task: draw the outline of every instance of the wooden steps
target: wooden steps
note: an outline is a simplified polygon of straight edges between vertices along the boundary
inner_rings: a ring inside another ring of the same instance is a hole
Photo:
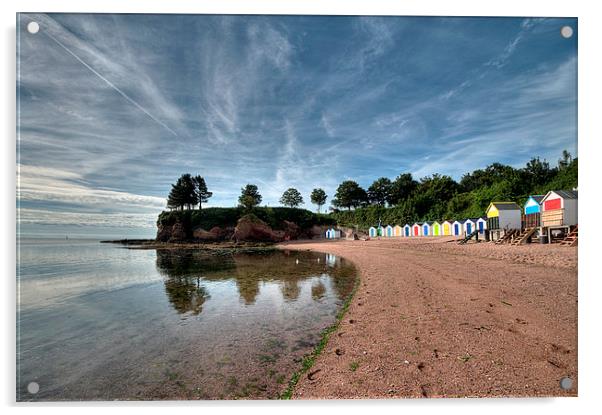
[[[478,229],[475,229],[475,230],[458,242],[458,244],[466,244],[471,238],[475,237],[478,233]]]
[[[516,229],[511,229],[507,231],[506,232],[503,237],[494,242],[494,243],[499,245],[500,244],[510,243],[512,242],[514,237],[520,232]]]
[[[565,246],[577,246],[578,242],[578,226],[576,225],[573,230],[571,230],[567,236],[560,242],[560,245]]]
[[[520,245],[526,243],[531,236],[537,231],[537,228],[526,228],[512,239],[511,244],[511,245],[515,246]]]

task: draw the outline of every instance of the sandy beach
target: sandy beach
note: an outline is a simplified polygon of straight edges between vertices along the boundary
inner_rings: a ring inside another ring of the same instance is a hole
[[[359,269],[361,284],[346,315],[312,368],[302,376],[294,391],[293,399],[356,398],[485,397],[577,396],[577,249],[552,245],[505,246],[488,243],[458,245],[447,238],[358,241],[313,241],[282,244],[282,248],[320,251],[342,256],[353,262]],[[559,382],[565,375],[573,379],[573,387],[567,391],[560,388]]]

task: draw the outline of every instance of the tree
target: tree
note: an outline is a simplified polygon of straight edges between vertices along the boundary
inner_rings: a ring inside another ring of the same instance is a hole
[[[380,206],[385,206],[387,202],[391,200],[392,183],[391,180],[385,177],[381,177],[373,182],[371,186],[368,189],[368,197],[371,203],[376,204]]]
[[[324,190],[320,188],[314,188],[310,196],[311,202],[316,205],[318,206],[318,213],[320,212],[321,206],[322,206],[326,203],[327,197],[327,196]]]
[[[280,200],[280,203],[291,208],[296,207],[304,203],[303,198],[299,191],[294,188],[288,188],[283,194]]]
[[[335,194],[335,197],[332,202],[335,207],[344,207],[351,211],[351,207],[355,208],[360,206],[368,200],[367,192],[354,181],[348,180],[340,184]]]
[[[545,159],[541,161],[538,156],[537,158],[533,158],[528,162],[523,170],[524,175],[529,185],[528,188],[538,187],[544,184],[549,181],[552,176],[554,172],[550,168],[549,163]]]
[[[195,190],[198,201],[200,211],[202,208],[202,204],[207,202],[210,197],[212,197],[213,193],[208,191],[206,183],[204,178],[199,175],[192,178],[195,185]]]
[[[571,164],[572,160],[572,156],[565,148],[562,153],[562,158],[558,160],[558,167],[561,171],[567,167]]]
[[[260,204],[262,200],[262,196],[259,194],[257,186],[252,184],[248,184],[243,188],[241,190],[241,194],[238,199],[239,205],[249,210],[256,206]]]
[[[418,183],[414,180],[411,173],[407,173],[401,174],[391,183],[391,188],[388,203],[396,205],[400,203],[409,198],[416,188]]]
[[[198,203],[198,196],[197,196],[195,183],[191,175],[187,173],[182,175],[172,187],[169,195],[167,204],[169,208],[183,210],[186,206],[189,210]]]

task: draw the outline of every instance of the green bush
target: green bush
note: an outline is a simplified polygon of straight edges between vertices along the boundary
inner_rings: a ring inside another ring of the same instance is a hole
[[[300,228],[305,229],[309,228],[314,225],[336,225],[336,219],[327,214],[317,214],[307,210],[298,208],[276,207],[256,207],[249,211],[241,207],[229,208],[213,207],[200,210],[165,211],[160,214],[157,221],[157,225],[168,226],[172,225],[178,221],[187,229],[192,229],[198,227],[208,230],[216,226],[223,228],[235,226],[239,218],[247,214],[252,214],[259,219],[265,222],[274,229],[282,229],[285,220],[297,224]]]

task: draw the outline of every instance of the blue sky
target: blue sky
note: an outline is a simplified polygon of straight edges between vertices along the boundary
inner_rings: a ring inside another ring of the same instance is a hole
[[[257,183],[265,204],[276,206],[283,191],[294,186],[302,192],[308,209],[311,189],[321,186],[331,198],[341,180],[354,179],[367,188],[375,178],[409,172],[418,178],[438,172],[459,179],[465,172],[497,162],[520,166],[536,155],[555,163],[564,148],[577,156],[577,19],[539,18],[487,18],[262,16],[20,14],[18,34],[19,89],[18,195],[20,231],[29,235],[154,236],[156,215],[163,209],[170,186],[182,172],[202,174],[214,195],[207,206],[234,206],[243,185]],[[567,40],[559,34],[564,25],[573,27],[575,35]],[[33,20],[41,25],[38,34],[27,33],[26,24]]]

